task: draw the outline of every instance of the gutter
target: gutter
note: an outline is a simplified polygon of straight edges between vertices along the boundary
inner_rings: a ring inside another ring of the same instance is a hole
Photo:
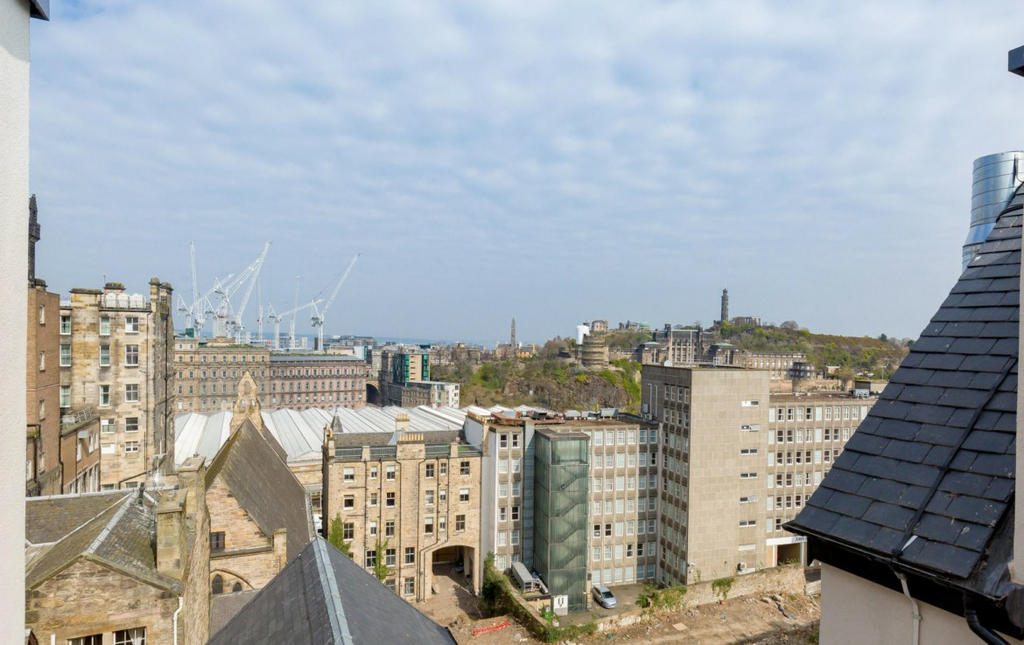
[[[984,625],[982,623],[976,610],[965,596],[964,603],[964,613],[969,629],[983,641],[989,645],[1008,645],[1008,642],[992,630]]]

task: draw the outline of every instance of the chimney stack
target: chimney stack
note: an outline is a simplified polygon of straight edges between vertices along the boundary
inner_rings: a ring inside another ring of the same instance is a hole
[[[157,520],[157,538],[156,559],[157,571],[161,574],[178,580],[182,579],[184,569],[187,533],[185,523],[185,491],[169,491],[158,505],[156,510]]]

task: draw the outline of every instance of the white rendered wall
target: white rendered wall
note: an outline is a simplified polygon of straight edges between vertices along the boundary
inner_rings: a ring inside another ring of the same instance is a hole
[[[912,612],[910,602],[904,595],[837,568],[822,564],[820,643],[824,645],[860,645],[871,643],[911,644],[913,633]],[[922,616],[919,642],[923,645],[966,645],[983,642],[968,628],[966,619],[925,603],[917,601]],[[1010,644],[1021,642],[1002,635]]]
[[[0,346],[0,428],[2,435],[0,455],[0,562],[0,643],[24,643],[24,524],[26,391],[27,255],[29,180],[29,9],[27,0],[0,0],[0,330],[5,340]]]

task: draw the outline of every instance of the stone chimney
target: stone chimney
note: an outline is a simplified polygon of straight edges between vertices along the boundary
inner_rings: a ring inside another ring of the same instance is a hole
[[[205,458],[200,456],[194,456],[185,460],[177,469],[178,480],[182,491],[186,494],[185,505],[185,513],[189,519],[194,519],[197,513],[205,503]]]
[[[157,520],[156,533],[156,559],[157,571],[161,574],[178,580],[182,579],[185,566],[187,537],[185,518],[185,491],[168,491],[158,505],[156,511]]]
[[[407,413],[402,412],[397,415],[395,422],[396,433],[404,432],[408,430],[410,426],[410,421],[409,417]]]

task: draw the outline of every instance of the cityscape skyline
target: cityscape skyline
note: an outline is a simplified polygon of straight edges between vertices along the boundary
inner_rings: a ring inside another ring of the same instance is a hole
[[[1011,80],[1001,69],[1006,50],[1016,41],[1011,24],[988,24],[978,7],[889,6],[852,4],[826,9],[759,4],[740,14],[725,7],[574,5],[540,9],[498,3],[476,7],[401,5],[295,8],[256,3],[234,6],[84,2],[54,6],[55,19],[33,33],[32,190],[38,194],[43,233],[38,271],[56,293],[116,279],[137,292],[155,274],[181,294],[189,292],[188,242],[196,240],[201,285],[248,265],[266,239],[274,242],[264,269],[264,299],[280,309],[291,306],[296,273],[303,276],[301,300],[327,290],[353,252],[363,254],[332,311],[326,332],[501,340],[513,313],[526,342],[568,335],[580,319],[642,319],[650,323],[714,321],[722,287],[733,293],[733,313],[779,322],[792,319],[816,332],[915,337],[926,324],[932,303],[954,283],[969,222],[971,162],[977,156],[1015,148]],[[380,289],[405,296],[405,307],[375,306]],[[65,248],[92,248],[70,262]],[[614,295],[606,306],[593,305],[597,293]]]

